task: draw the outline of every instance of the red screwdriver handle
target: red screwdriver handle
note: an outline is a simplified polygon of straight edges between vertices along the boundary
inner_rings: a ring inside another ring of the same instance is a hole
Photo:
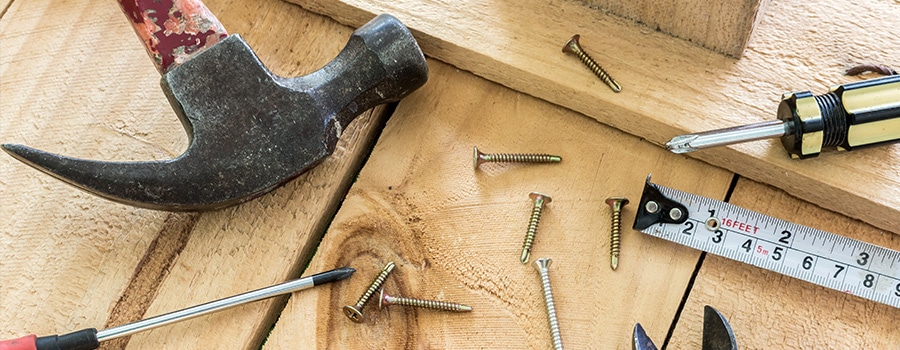
[[[18,338],[0,341],[0,350],[36,350],[36,335],[33,334]]]
[[[136,33],[144,44],[147,51],[160,73],[163,73],[189,59],[194,55],[214,45],[221,39],[228,35],[223,26],[203,3],[199,0],[117,0],[126,16],[129,18]]]

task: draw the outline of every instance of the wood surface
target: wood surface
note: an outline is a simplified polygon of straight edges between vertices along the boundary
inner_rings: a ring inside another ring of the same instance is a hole
[[[753,29],[758,22],[760,10],[764,10],[767,1],[755,0],[733,0],[712,2],[687,0],[667,1],[641,0],[637,1],[625,0],[584,0],[589,7],[594,8],[627,18],[654,29],[698,44],[709,49],[734,57],[740,58]]]
[[[270,194],[236,207],[203,214],[172,214],[116,204],[70,187],[5,155],[0,156],[0,284],[0,340],[29,334],[50,335],[92,327],[105,328],[274,284],[299,276],[382,126],[386,109],[380,108],[355,120],[344,132],[334,154],[311,171]],[[145,160],[175,157],[186,147],[187,139],[181,125],[159,88],[159,75],[115,2],[17,0],[0,20],[0,137],[4,143],[14,142],[68,155],[108,160]],[[211,0],[206,3],[232,32],[243,34],[265,63],[275,72],[286,76],[306,74],[330,61],[343,46],[353,29],[277,0],[252,2]],[[104,344],[106,349],[206,348],[258,348],[283,303],[283,299],[248,306]]]
[[[860,79],[842,76],[845,69],[860,63],[879,63],[900,67],[900,26],[895,25],[900,13],[896,1],[823,1],[781,0],[768,3],[740,61],[732,59],[623,19],[587,9],[582,3],[571,1],[546,1],[480,0],[461,2],[406,0],[374,1],[349,0],[331,1],[309,0],[288,0],[352,26],[361,24],[378,13],[389,12],[411,27],[427,55],[499,83],[584,114],[619,129],[661,145],[676,135],[764,121],[774,119],[781,92],[810,90],[825,94],[828,86]],[[863,149],[850,153],[828,152],[815,159],[801,161],[789,159],[778,139],[699,151],[688,155],[787,191],[798,198],[900,234],[900,145]],[[613,93],[575,58],[561,53],[561,46],[575,33],[580,33],[584,47],[622,86],[622,93]]]
[[[897,349],[900,344],[900,333],[897,329],[897,322],[900,318],[900,309],[853,296],[713,255],[706,255],[669,345],[669,349],[700,349],[703,305],[712,305],[725,315],[733,327],[740,349]],[[783,191],[750,180],[740,179],[731,198],[731,203],[772,216],[835,233],[853,233],[858,239],[890,249],[900,250],[900,237],[871,226],[799,200]]]
[[[550,338],[537,272],[518,261],[531,203],[527,192],[541,190],[554,198],[544,211],[532,257],[552,257],[551,274],[564,342],[569,348],[630,348],[631,326],[640,321],[659,345],[674,326],[670,348],[694,348],[700,336],[698,309],[705,303],[716,305],[733,323],[741,348],[890,348],[898,343],[892,327],[897,310],[708,255],[696,271],[699,253],[625,229],[619,270],[610,271],[608,251],[609,208],[602,202],[609,195],[625,195],[637,202],[647,172],[668,186],[723,200],[732,178],[731,172],[655,147],[656,140],[627,135],[573,111],[506,88],[432,58],[430,82],[393,109],[378,109],[350,126],[335,154],[314,170],[270,194],[236,207],[204,214],[176,214],[132,208],[83,193],[5,156],[0,156],[0,340],[35,332],[41,335],[112,326],[343,265],[359,269],[352,279],[280,299],[243,307],[104,344],[105,349],[260,349],[289,349],[328,348],[549,348]],[[15,0],[0,20],[0,142],[17,142],[68,155],[117,160],[165,159],[179,154],[188,144],[182,128],[158,88],[158,75],[114,2]],[[210,0],[205,2],[231,32],[243,34],[268,66],[281,75],[304,75],[334,58],[353,29],[278,0]],[[898,249],[897,236],[821,208],[776,189],[741,179],[731,197],[734,203],[787,219]],[[370,320],[358,325],[344,318],[340,306],[354,303],[387,260],[399,265],[386,283],[389,293],[462,302],[476,308],[470,315],[395,308],[379,312],[375,300],[364,309]],[[473,144],[492,152],[549,152],[564,156],[561,164],[531,166],[486,164],[477,172],[470,167]],[[622,225],[630,228],[635,207],[626,205]],[[893,163],[869,159],[883,174]],[[92,50],[100,44],[121,43],[114,49]],[[688,281],[695,272],[697,279],[687,294]],[[675,315],[686,295],[687,300],[678,320]],[[607,88],[596,81],[597,94]],[[570,79],[583,77],[573,69]]]
[[[382,348],[497,349],[548,348],[551,343],[540,280],[532,262],[524,266],[519,259],[532,204],[528,194],[535,190],[553,198],[543,212],[530,259],[553,258],[550,273],[564,345],[571,348],[628,348],[630,332],[636,320],[652,325],[655,338],[664,339],[700,253],[625,230],[618,270],[610,269],[609,244],[610,210],[604,199],[620,195],[638,201],[648,173],[677,187],[723,199],[733,174],[694,160],[678,156],[568,110],[490,82],[431,59],[429,83],[399,104],[309,266],[314,271],[328,266],[349,265],[359,269],[351,281],[293,296],[263,349],[323,348],[342,349]],[[473,307],[473,313],[455,314],[392,307],[379,311],[376,300],[363,310],[368,319],[364,324],[352,323],[339,309],[344,305],[353,304],[389,260],[398,265],[385,284],[385,292],[420,298],[459,302]],[[557,154],[563,158],[562,163],[549,165],[483,164],[479,170],[472,170],[472,145],[484,151]],[[627,228],[633,220],[634,210],[626,205],[623,222]]]

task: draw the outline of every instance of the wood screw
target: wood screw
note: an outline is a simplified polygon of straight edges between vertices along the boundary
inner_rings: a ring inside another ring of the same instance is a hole
[[[506,154],[502,153],[488,154],[480,152],[476,146],[474,149],[473,164],[475,169],[477,169],[481,163],[489,162],[526,163],[557,163],[562,161],[561,157],[559,156],[544,154]]]
[[[458,312],[468,312],[472,311],[472,307],[470,306],[449,302],[409,298],[386,295],[383,288],[380,292],[379,303],[379,309],[389,305],[399,305],[411,307],[424,308],[447,311]]]
[[[529,196],[534,202],[532,212],[525,239],[523,243],[522,253],[520,259],[523,264],[527,264],[529,259],[534,239],[541,215],[544,204],[550,203],[552,199],[550,196],[535,192],[531,192]]]
[[[360,323],[364,322],[364,317],[361,311],[368,302],[371,297],[383,284],[388,276],[396,265],[392,262],[388,262],[383,269],[375,279],[370,286],[353,306],[347,305],[343,307],[343,311],[348,318],[356,323]]]
[[[621,86],[588,54],[584,51],[579,42],[580,35],[576,34],[566,43],[562,50],[563,52],[572,53],[576,55],[588,68],[616,93],[621,92]]]
[[[542,258],[535,261],[535,266],[539,273],[541,278],[543,292],[544,294],[553,344],[555,350],[563,350],[561,339],[558,321],[549,278],[549,267],[552,261],[550,258]]]
[[[610,239],[610,246],[611,268],[615,271],[617,268],[620,249],[620,230],[621,212],[622,208],[629,203],[629,199],[622,197],[608,197],[605,202],[612,208],[611,232]]]

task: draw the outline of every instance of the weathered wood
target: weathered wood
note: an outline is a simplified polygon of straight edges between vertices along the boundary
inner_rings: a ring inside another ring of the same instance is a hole
[[[655,29],[698,44],[709,49],[734,57],[740,58],[752,31],[760,18],[759,12],[763,10],[766,1],[756,0],[736,0],[712,2],[688,0],[666,1],[641,0],[637,1],[615,0],[584,0],[590,7],[601,9],[637,22]]]
[[[740,349],[893,349],[900,343],[900,335],[895,324],[900,317],[900,309],[877,303],[716,256],[706,255],[669,347],[675,349],[699,349],[702,330],[702,305],[712,305],[726,316],[733,328]],[[740,179],[731,198],[731,203],[772,216],[835,233],[853,236],[858,239],[895,250],[900,250],[900,237],[799,200],[782,191],[745,179]]]
[[[668,152],[567,110],[489,82],[432,59],[430,83],[400,103],[328,231],[311,264],[312,271],[348,264],[359,270],[350,281],[292,297],[264,347],[275,349],[318,348],[486,348],[501,349],[546,348],[551,344],[540,281],[533,264],[523,265],[519,260],[532,203],[527,194],[536,190],[552,197],[541,218],[531,258],[552,257],[551,276],[564,343],[572,348],[628,348],[628,335],[636,318],[655,325],[654,337],[664,337],[696,263],[699,253],[624,231],[621,261],[616,272],[609,267],[610,211],[604,200],[618,194],[638,200],[647,173],[710,196],[723,198],[731,180],[731,173]],[[363,325],[350,322],[339,308],[354,303],[388,260],[398,265],[385,284],[387,292],[416,297],[455,301],[474,307],[472,314],[451,314],[393,307],[379,312],[376,299],[363,310],[368,319]],[[548,165],[517,165],[483,164],[479,170],[472,169],[472,145],[487,151],[559,154],[563,163]],[[623,222],[633,221],[634,210],[626,206]]]
[[[741,59],[736,61],[599,11],[587,11],[577,2],[515,1],[484,0],[459,2],[409,0],[371,1],[352,0],[332,1],[288,0],[351,25],[359,25],[378,13],[391,12],[412,28],[426,54],[499,83],[577,111],[660,145],[677,135],[774,119],[781,92],[806,89],[823,94],[829,85],[856,80],[842,76],[844,70],[854,64],[873,62],[900,67],[900,26],[890,19],[900,18],[900,6],[885,1],[850,4],[837,0],[813,3],[800,0],[777,1],[768,5]],[[861,150],[848,154],[829,152],[813,160],[791,161],[777,139],[696,152],[689,155],[787,191],[800,198],[899,234],[900,198],[899,145]],[[613,93],[574,58],[559,52],[566,39],[578,32],[587,51],[622,84],[622,93]]]
[[[133,208],[84,193],[4,155],[0,156],[0,247],[0,313],[4,314],[0,340],[32,333],[44,335],[95,327],[112,326],[277,283],[299,275],[383,124],[386,109],[380,108],[363,115],[346,128],[334,154],[310,172],[270,194],[236,207],[200,215],[167,213]],[[158,86],[159,76],[115,2],[17,0],[0,22],[0,139],[69,155],[99,159],[126,160],[166,159],[181,153],[187,141],[181,125]],[[306,74],[329,62],[345,44],[353,29],[278,0],[252,2],[210,0],[206,3],[232,32],[241,33],[272,70],[285,76]],[[144,349],[175,348],[258,348],[283,300],[245,307],[136,336],[129,341],[109,342],[104,347]]]

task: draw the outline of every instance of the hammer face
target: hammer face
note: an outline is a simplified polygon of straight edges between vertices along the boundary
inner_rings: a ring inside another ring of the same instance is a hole
[[[173,160],[142,162],[108,162],[71,158],[16,145],[3,145],[4,149],[18,159],[79,188],[115,201],[146,208],[168,210],[212,210],[243,202],[263,194],[307,171],[332,152],[343,128],[359,114],[379,104],[396,101],[423,85],[427,79],[427,67],[423,55],[408,30],[393,16],[381,15],[355,32],[338,57],[317,72],[299,78],[280,78],[268,71],[240,36],[233,35],[165,74],[162,79],[163,89],[188,133],[190,141],[186,152]]]

